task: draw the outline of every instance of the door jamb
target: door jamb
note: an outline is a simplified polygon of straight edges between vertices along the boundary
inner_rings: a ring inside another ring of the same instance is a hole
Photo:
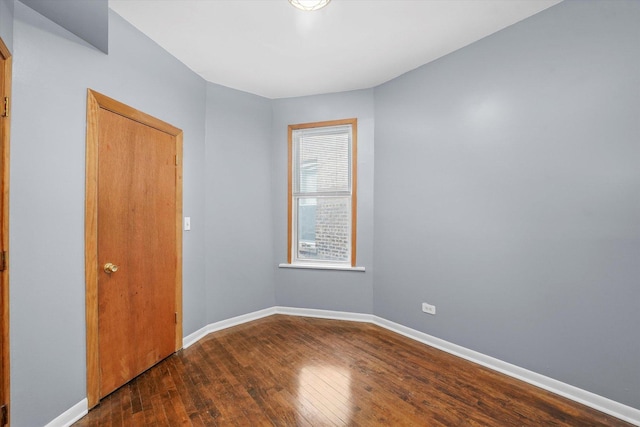
[[[0,298],[2,302],[0,309],[0,331],[2,343],[2,364],[1,368],[2,375],[0,387],[4,401],[0,405],[6,405],[6,422],[9,423],[10,411],[10,368],[9,335],[9,263],[8,259],[9,247],[9,180],[10,114],[8,104],[5,117],[4,105],[5,99],[11,100],[12,55],[2,38],[0,38],[0,65],[4,77],[0,81],[0,96],[3,106],[0,121],[0,159],[2,171],[0,189],[0,194],[2,205],[2,209],[0,213],[0,231],[1,235],[0,250],[5,253],[4,268],[0,273],[1,294]]]
[[[180,129],[90,89],[88,89],[87,96],[86,166],[85,207],[85,256],[86,306],[87,394],[89,409],[99,404],[99,388],[100,382],[98,336],[98,276],[99,268],[97,255],[98,247],[97,235],[98,231],[97,211],[98,203],[98,158],[99,110],[104,109],[174,136],[176,144],[176,276],[176,311],[175,352],[182,347],[182,196],[182,172],[183,133]]]

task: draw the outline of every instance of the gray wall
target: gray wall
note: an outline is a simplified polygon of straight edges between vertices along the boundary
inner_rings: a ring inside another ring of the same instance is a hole
[[[637,338],[640,260],[640,114],[639,1],[566,2],[375,89],[272,101],[205,82],[111,11],[108,57],[20,3],[9,0],[0,0],[0,33],[14,53],[11,188],[11,319],[12,414],[14,426],[43,425],[86,397],[84,306],[84,160],[86,89],[90,87],[184,129],[184,215],[192,217],[192,231],[184,232],[184,334],[192,333],[207,324],[275,305],[372,313],[627,404],[640,409],[640,344]],[[286,260],[287,124],[350,118],[359,118],[358,263],[366,273],[279,269],[277,264]],[[437,305],[437,317],[419,312],[422,300]],[[377,157],[374,200],[374,144]]]
[[[184,333],[191,333],[206,324],[206,305],[204,281],[204,142],[206,95],[206,83],[115,14],[110,13],[110,55],[106,55],[17,1],[15,7],[11,174],[11,302],[11,397],[13,426],[35,426],[45,424],[86,397],[84,270],[84,202],[86,103],[86,89],[92,88],[179,127],[184,131],[184,212],[193,218],[194,230],[184,235]]]
[[[11,51],[13,50],[13,18],[14,0],[0,0],[0,37]]]
[[[640,409],[640,309],[640,161],[640,1],[566,1],[531,18],[376,88],[375,263],[374,314]],[[422,300],[437,305],[436,317],[420,313]]]
[[[103,52],[108,54],[108,0],[55,0],[55,2],[50,0],[20,0],[26,5],[89,43]]]
[[[374,112],[373,89],[342,93],[273,100],[272,147],[271,145],[273,179],[272,183],[273,225],[274,235],[272,251],[276,256],[274,261],[276,301],[281,306],[321,309],[365,313],[372,313],[373,291],[373,222]],[[287,262],[287,126],[293,124],[349,118],[358,118],[358,178],[357,265],[366,267],[366,272],[342,271],[326,271],[277,268],[277,264]]]
[[[275,262],[271,250],[273,237],[271,209],[271,184],[270,153],[271,105],[268,99],[213,84],[207,84],[206,155],[206,269],[208,322],[210,323],[270,307],[275,305],[273,266]]]

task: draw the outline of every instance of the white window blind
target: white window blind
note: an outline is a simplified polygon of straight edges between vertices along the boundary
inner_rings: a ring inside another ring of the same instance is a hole
[[[329,193],[334,194],[341,193],[346,195],[351,193],[350,156],[351,126],[336,126],[338,127],[294,130],[294,137],[296,152],[296,160],[294,164],[296,168],[295,192],[302,194]]]

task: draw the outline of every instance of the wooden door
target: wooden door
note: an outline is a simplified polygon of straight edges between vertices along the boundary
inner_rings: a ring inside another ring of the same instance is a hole
[[[178,189],[180,173],[178,162],[181,154],[175,128],[159,129],[155,122],[150,124],[133,116],[101,106],[92,114],[91,121],[95,121],[97,170],[96,175],[96,259],[91,268],[95,269],[97,285],[97,358],[98,382],[97,399],[102,398],[171,354],[181,346],[181,327],[178,327],[181,300],[176,289],[180,286],[181,193]]]
[[[98,221],[98,265],[115,264],[118,271],[103,268],[98,275],[98,324],[101,384],[100,397],[106,395],[174,352],[175,332],[175,272],[176,268],[175,245],[175,167],[176,148],[172,136],[143,124],[102,109],[99,116]]]
[[[10,103],[12,60],[10,52],[4,42],[0,38],[0,425],[8,424],[9,420],[8,414],[9,400],[9,289],[8,250],[9,211],[8,207],[9,197],[9,153]]]

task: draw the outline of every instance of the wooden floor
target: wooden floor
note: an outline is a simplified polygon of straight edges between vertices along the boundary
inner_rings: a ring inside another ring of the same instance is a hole
[[[575,426],[629,426],[624,422],[545,391],[414,341],[371,324],[276,315],[210,334],[192,346],[172,356],[104,399],[101,404],[74,425],[79,426],[341,426]]]

